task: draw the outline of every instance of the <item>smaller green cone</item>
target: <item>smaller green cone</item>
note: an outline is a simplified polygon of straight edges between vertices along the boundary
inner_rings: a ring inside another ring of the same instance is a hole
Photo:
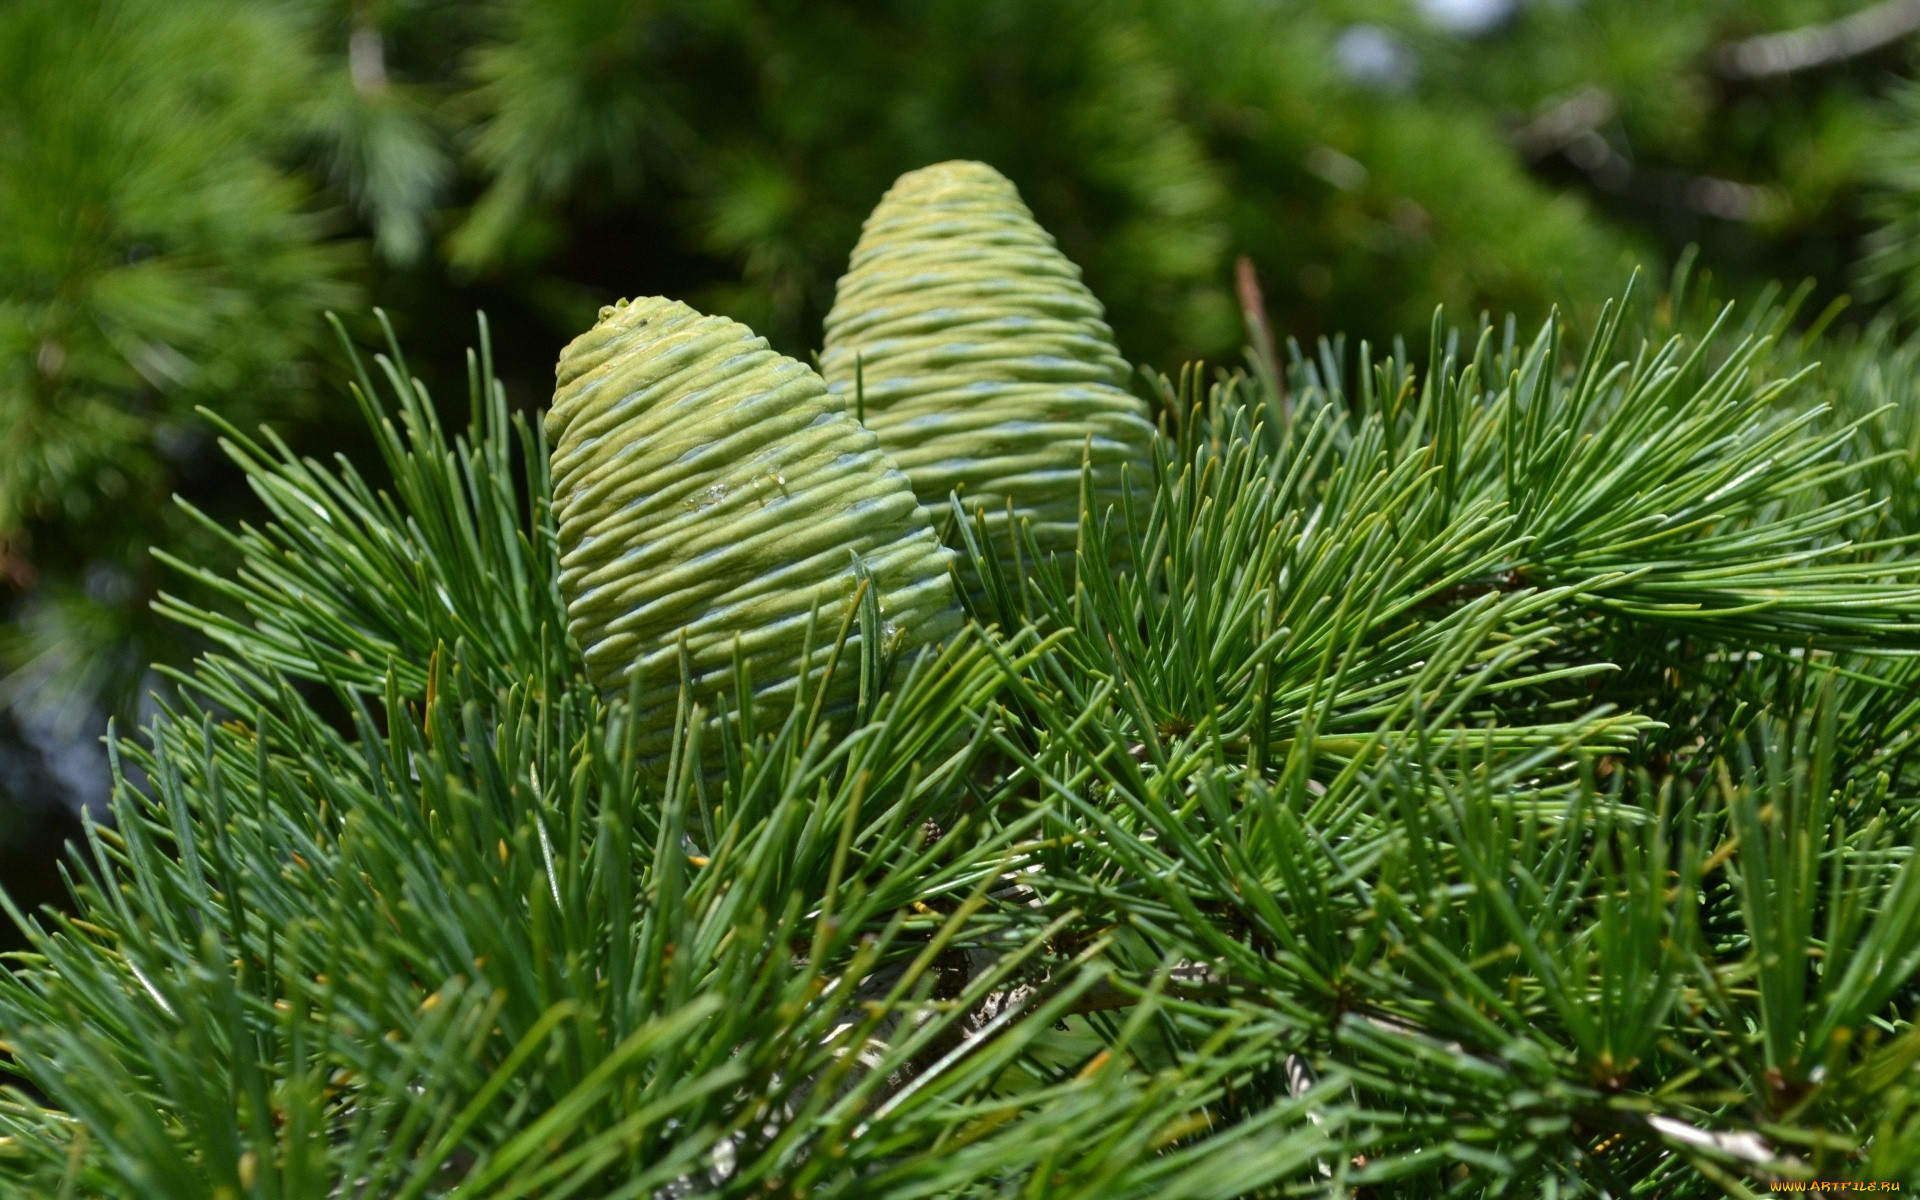
[[[736,647],[751,671],[757,704],[781,716],[799,686],[810,614],[816,613],[811,662],[818,675],[858,586],[859,563],[873,581],[890,649],[933,644],[958,628],[947,548],[942,547],[906,479],[810,368],[776,353],[743,324],[698,313],[680,302],[651,296],[602,309],[598,324],[562,351],[547,428],[568,626],[593,682],[609,692],[624,692],[640,671],[644,752],[665,751],[675,716],[683,637],[698,699],[705,703],[733,681]],[[835,691],[852,689],[857,672],[843,656]]]

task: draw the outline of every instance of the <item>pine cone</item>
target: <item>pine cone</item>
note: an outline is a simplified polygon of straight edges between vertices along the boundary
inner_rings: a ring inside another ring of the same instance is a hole
[[[799,684],[808,621],[817,604],[811,670],[820,673],[863,569],[872,577],[887,638],[903,646],[935,643],[958,627],[947,550],[941,546],[906,479],[811,369],[776,353],[747,327],[653,296],[601,309],[599,324],[566,347],[558,364],[556,393],[546,420],[569,630],[596,685],[619,692],[641,671],[647,739],[656,751],[670,734],[680,680],[679,645],[683,635],[700,699],[732,680],[736,644],[749,665],[759,703],[790,700]],[[843,659],[835,690],[849,689],[858,672]]]
[[[922,503],[938,512],[956,489],[966,508],[984,512],[999,546],[1010,500],[1015,519],[1028,521],[1043,552],[1073,551],[1077,543],[1082,466],[1091,457],[1097,514],[1121,498],[1123,463],[1143,480],[1155,431],[1143,403],[1123,389],[1130,369],[1115,347],[1101,306],[1004,176],[983,163],[958,161],[930,166],[901,176],[869,217],[826,322],[822,369],[834,393],[853,406],[858,383],[863,419],[910,478]]]

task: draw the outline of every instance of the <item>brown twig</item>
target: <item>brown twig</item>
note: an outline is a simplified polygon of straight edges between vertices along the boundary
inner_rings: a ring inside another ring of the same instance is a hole
[[[32,562],[23,555],[16,553],[4,538],[0,538],[0,577],[22,592],[32,591],[38,580],[37,570]]]
[[[1250,258],[1245,254],[1238,256],[1235,266],[1236,289],[1251,347],[1258,367],[1266,377],[1263,381],[1274,391],[1284,420],[1291,421],[1290,407],[1277,357],[1276,345],[1258,277]]]

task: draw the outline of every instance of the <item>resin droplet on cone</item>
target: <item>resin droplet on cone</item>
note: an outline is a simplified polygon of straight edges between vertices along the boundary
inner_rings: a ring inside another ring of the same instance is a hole
[[[957,488],[964,506],[986,513],[995,542],[1004,555],[1007,502],[1046,552],[1072,552],[1077,542],[1083,460],[1090,452],[1097,512],[1121,499],[1123,463],[1144,483],[1154,431],[1143,404],[1124,389],[1130,369],[1116,349],[1100,305],[1004,176],[981,162],[948,162],[903,174],[868,218],[826,323],[822,370],[835,393],[852,406],[859,383],[865,422],[910,478],[921,502],[938,512]]]
[[[857,588],[856,553],[873,581],[887,633],[909,646],[934,643],[959,627],[948,569],[952,554],[940,544],[906,479],[810,368],[774,352],[745,326],[660,297],[603,308],[599,323],[564,349],[547,426],[568,626],[595,683],[611,692],[628,688],[631,671],[643,671],[642,715],[650,751],[663,748],[674,718],[682,632],[702,701],[732,678],[736,639],[762,704],[792,698],[799,682],[808,616],[817,604],[813,668],[818,673]],[[850,688],[857,672],[843,659],[839,685]]]

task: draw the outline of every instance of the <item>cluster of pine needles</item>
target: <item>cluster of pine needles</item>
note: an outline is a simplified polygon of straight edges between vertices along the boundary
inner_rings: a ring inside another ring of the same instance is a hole
[[[70,861],[75,912],[11,913],[34,943],[0,972],[0,1035],[15,1084],[0,1100],[0,1193],[34,1197],[251,1198],[1130,1197],[1757,1195],[1779,1180],[1920,1181],[1920,760],[1920,505],[1910,478],[1920,443],[1916,353],[1878,332],[1842,343],[1787,333],[1789,304],[1706,318],[1680,287],[1655,303],[1628,295],[1588,334],[1435,327],[1425,363],[1334,344],[1151,381],[1166,436],[1125,506],[1084,516],[1077,562],[990,540],[957,508],[945,518],[988,586],[965,633],[908,661],[884,660],[871,599],[813,630],[813,653],[861,681],[850,713],[805,693],[776,721],[754,707],[744,672],[730,694],[681,693],[673,757],[641,757],[629,700],[593,689],[566,641],[541,430],[509,406],[480,339],[466,430],[451,433],[394,348],[354,388],[383,452],[385,481],[226,429],[270,520],[220,531],[234,569],[173,563],[192,584],[162,606],[210,645],[149,727],[117,744],[114,811]]]

